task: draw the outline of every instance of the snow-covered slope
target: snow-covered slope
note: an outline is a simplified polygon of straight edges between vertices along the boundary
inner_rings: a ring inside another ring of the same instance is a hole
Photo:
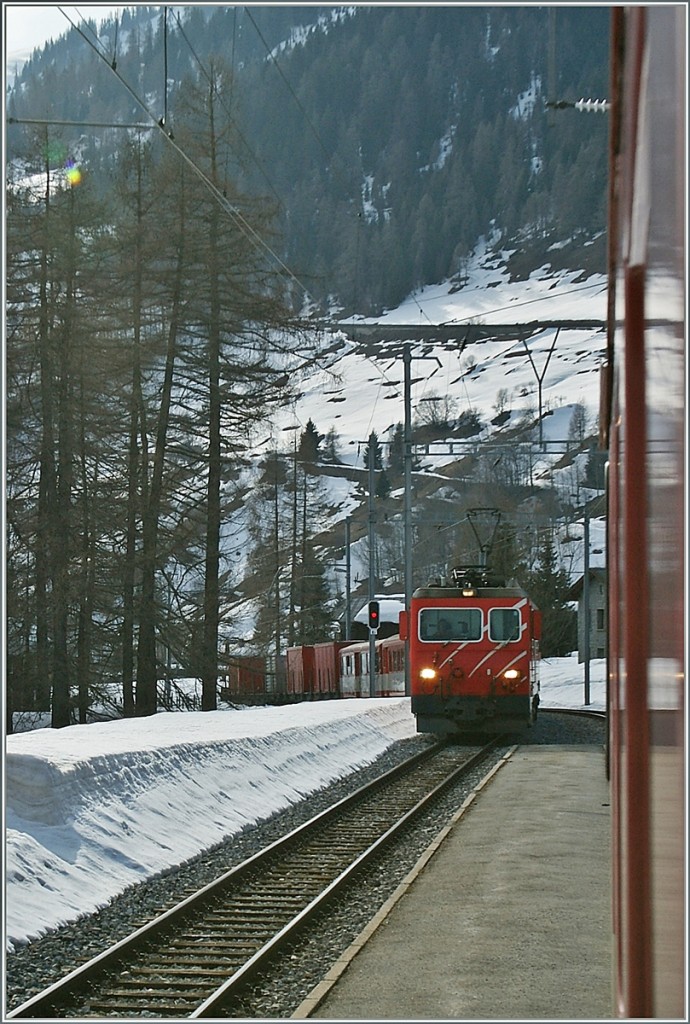
[[[521,341],[493,341],[471,346],[459,353],[457,344],[432,350],[419,346],[413,354],[428,358],[413,360],[412,415],[432,392],[454,398],[460,409],[474,409],[486,423],[494,416],[498,391],[507,388],[509,405],[515,414],[538,407],[538,373],[542,378],[543,410],[564,409],[563,415],[547,426],[551,436],[563,436],[563,421],[576,403],[583,403],[592,419],[597,417],[599,394],[598,370],[604,358],[605,332],[573,329],[560,331],[549,365],[543,370],[556,332],[548,329],[527,342],[537,373]],[[606,321],[606,277],[602,274],[584,278],[580,271],[554,271],[547,265],[537,269],[526,280],[512,281],[507,267],[510,253],[496,253],[482,241],[469,263],[462,287],[452,281],[422,289],[397,308],[374,320],[347,321],[347,326],[376,323],[420,325],[476,323],[491,324],[527,324],[537,321]],[[374,430],[381,439],[404,416],[402,360],[393,364],[383,348],[380,359],[369,358],[350,340],[328,367],[332,373],[320,372],[302,384],[300,401],[280,419],[278,430],[304,426],[310,417],[323,435],[333,427],[340,436],[342,461],[363,466],[361,444]]]
[[[439,489],[455,487],[453,465],[468,446],[479,452],[484,442],[502,443],[519,422],[537,422],[541,402],[543,451],[534,454],[534,483],[555,484],[567,496],[577,491],[577,505],[594,496],[580,486],[588,456],[585,451],[560,465],[575,409],[584,410],[588,436],[597,435],[600,371],[604,358],[605,334],[603,327],[546,328],[533,335],[528,325],[563,321],[604,323],[606,315],[606,277],[542,266],[524,280],[513,280],[508,269],[511,255],[481,242],[466,268],[462,286],[454,280],[420,290],[399,307],[385,312],[376,322],[384,325],[495,324],[525,324],[525,339],[488,340],[461,348],[457,341],[432,346],[420,344],[413,348],[411,403],[413,424],[433,401],[449,402],[457,414],[474,413],[483,426],[479,434],[451,446],[438,443],[416,448],[419,472],[437,480]],[[335,431],[339,467],[320,465],[320,478],[330,509],[327,525],[339,551],[321,552],[333,567],[332,590],[342,589],[344,523],[349,516],[366,517],[365,446],[373,431],[383,446],[384,464],[393,430],[404,421],[403,364],[385,345],[365,347],[353,340],[354,326],[373,324],[372,320],[347,321],[340,339],[336,333],[328,339],[322,367],[300,382],[299,399],[279,415],[270,434],[264,433],[250,456],[254,468],[269,451],[282,450],[289,459],[295,440],[311,419],[322,436]],[[582,572],[582,524],[563,522],[565,543],[559,554],[573,580]],[[352,579],[362,581],[368,577],[368,544],[364,537],[351,545]],[[232,615],[234,634],[249,638],[256,609],[251,602],[237,604]],[[592,565],[603,565],[603,524],[592,524]],[[240,536],[242,511],[227,526],[228,536]],[[393,492],[402,513],[402,491]],[[491,422],[503,411],[500,427]]]

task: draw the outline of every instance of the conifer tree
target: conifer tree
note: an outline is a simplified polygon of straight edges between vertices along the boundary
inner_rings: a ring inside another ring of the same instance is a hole
[[[332,426],[324,437],[324,448],[323,457],[324,461],[330,464],[337,464],[340,460],[338,448],[339,440],[339,436],[334,426]]]
[[[322,642],[328,639],[329,627],[332,617],[330,594],[325,568],[315,553],[313,543],[308,538],[303,549],[303,555],[300,567],[300,602],[297,612],[297,623],[296,634],[297,642],[301,644],[312,644]]]
[[[397,423],[394,427],[389,448],[388,466],[391,472],[394,476],[401,475],[404,471],[404,427],[402,423]]]
[[[319,450],[323,437],[318,431],[310,417],[304,430],[301,435],[297,454],[298,458],[301,462],[314,463],[319,460],[320,450]]]
[[[558,563],[552,529],[545,529],[542,534],[538,562],[529,575],[525,588],[542,612],[542,628],[541,651],[543,657],[558,657],[568,655],[577,645],[575,613],[568,607],[569,580],[566,571],[558,568]]]
[[[239,193],[226,173],[234,143],[234,123],[228,115],[227,96],[232,87],[232,75],[222,62],[213,62],[207,83],[187,89],[176,132],[205,173],[205,185],[196,196],[195,253],[198,275],[193,285],[194,297],[189,306],[190,326],[204,344],[205,401],[208,435],[206,470],[203,623],[202,710],[213,710],[216,706],[219,609],[220,536],[222,515],[221,486],[224,461],[223,445],[244,434],[252,422],[259,422],[269,406],[285,397],[289,380],[277,358],[297,348],[298,340],[285,334],[283,353],[270,333],[296,326],[286,304],[280,278],[267,261],[267,249],[258,243],[268,224],[258,205]]]
[[[363,461],[364,467],[368,469],[372,464],[372,460],[374,470],[378,471],[383,468],[382,455],[382,449],[376,432],[372,431],[370,435],[364,451]]]

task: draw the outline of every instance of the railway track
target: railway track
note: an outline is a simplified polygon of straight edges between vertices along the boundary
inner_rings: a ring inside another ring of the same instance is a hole
[[[232,1015],[233,1001],[242,999],[253,979],[265,971],[272,958],[306,929],[330,902],[354,885],[367,865],[404,834],[433,802],[471,770],[500,742],[500,737],[484,747],[434,746],[370,783],[236,867],[10,1012],[7,1018],[119,1017],[200,1018]]]

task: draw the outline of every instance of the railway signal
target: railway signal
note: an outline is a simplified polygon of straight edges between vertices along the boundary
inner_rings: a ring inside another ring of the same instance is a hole
[[[369,602],[368,609],[368,622],[370,630],[376,632],[379,627],[379,614],[380,610],[378,601],[373,600]]]

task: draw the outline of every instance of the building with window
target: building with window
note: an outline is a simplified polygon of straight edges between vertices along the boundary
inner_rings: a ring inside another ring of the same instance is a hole
[[[590,659],[606,658],[607,654],[607,574],[604,568],[590,568],[588,575],[589,587],[589,653]],[[586,635],[585,616],[585,578],[583,574],[572,586],[569,593],[571,600],[577,601],[578,660],[582,663],[585,659],[585,639]]]

